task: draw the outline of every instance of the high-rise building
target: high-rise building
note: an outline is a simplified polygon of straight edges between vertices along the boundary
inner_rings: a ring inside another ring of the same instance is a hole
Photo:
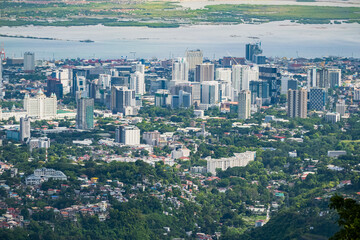
[[[136,105],[135,90],[128,89],[127,87],[121,86],[114,86],[112,87],[111,96],[111,109],[113,113],[121,113],[125,115],[135,115],[136,113],[136,108],[135,110]]]
[[[55,94],[59,100],[60,99],[63,98],[63,85],[60,80],[59,80],[55,78],[48,78],[47,81],[47,85],[46,94],[49,98],[51,95],[51,94]]]
[[[326,101],[326,90],[322,88],[310,88],[309,99],[309,106],[310,110],[321,111],[322,111],[325,109]]]
[[[80,98],[78,101],[77,107],[76,126],[79,130],[80,129],[86,130],[94,128],[94,99],[90,98]]]
[[[339,103],[336,103],[336,112],[340,114],[340,116],[344,116],[346,111],[346,107],[345,100],[342,99],[337,102]]]
[[[269,104],[270,102],[269,87],[269,83],[265,81],[250,81],[251,100],[252,105],[253,104],[256,104],[257,100],[256,102],[257,99],[261,99],[261,103],[264,104]]]
[[[111,75],[107,74],[100,74],[99,77],[99,84],[101,89],[110,89],[111,87]]]
[[[297,117],[302,118],[307,118],[307,91],[304,89],[300,89],[298,90],[288,90],[287,99],[287,112],[289,117],[293,118]]]
[[[196,66],[195,79],[196,82],[201,82],[199,83],[206,81],[214,81],[214,64],[208,63],[204,63]]]
[[[215,104],[219,103],[219,89],[218,82],[214,81],[205,81],[201,83],[201,104]]]
[[[171,95],[169,91],[170,90],[160,89],[155,93],[155,106],[162,107],[166,107],[170,105],[172,100]]]
[[[20,140],[23,141],[24,141],[30,138],[31,136],[30,128],[31,129],[30,123],[30,119],[27,117],[21,117],[20,120]]]
[[[143,74],[145,74],[145,65],[139,62],[138,62],[135,67],[135,72],[139,72]]]
[[[202,64],[203,62],[203,54],[201,50],[188,50],[186,53],[186,59],[188,63],[189,70],[195,70],[196,66]]]
[[[251,114],[251,92],[248,90],[242,90],[239,92],[238,99],[238,118],[241,119],[246,119],[250,118]]]
[[[232,76],[232,69],[230,68],[217,68],[215,72],[215,80],[221,80],[229,82],[231,82]]]
[[[328,122],[335,123],[341,120],[340,114],[338,113],[330,113],[330,112],[325,115],[325,120]]]
[[[271,103],[273,104],[278,103],[280,97],[281,89],[281,74],[279,68],[268,66],[262,66],[260,67],[259,68],[259,80],[268,82],[269,86],[269,94],[271,99]]]
[[[125,126],[118,126],[120,127],[116,128],[115,137],[115,141],[119,143],[121,143],[125,145],[139,145],[140,143],[140,130],[138,127],[134,126],[127,125]]]
[[[27,94],[25,94],[24,101],[24,108],[26,111],[28,116],[33,118],[44,119],[48,119],[55,118],[57,114],[57,98],[55,94],[54,93],[49,96],[51,97],[46,97],[44,93],[40,90],[34,98],[32,98]]]
[[[341,86],[341,69],[328,69],[328,75],[330,88],[333,88]]]
[[[185,58],[179,58],[178,60],[173,62],[172,69],[172,80],[177,81],[183,82],[187,82],[188,80],[189,72],[189,68],[188,63]]]
[[[356,101],[360,101],[360,89],[354,88],[354,95],[353,100]]]
[[[30,150],[31,151],[35,148],[46,148],[46,149],[50,147],[50,139],[46,137],[41,137],[39,138],[31,138],[29,142]]]
[[[79,93],[77,92],[85,92],[86,90],[86,77],[90,75],[90,71],[89,69],[77,68],[75,69],[73,69],[72,75],[72,79],[71,92],[73,96],[75,96]]]
[[[35,71],[35,54],[31,52],[25,52],[24,55],[24,71],[27,72],[31,72]]]
[[[156,131],[152,132],[144,132],[142,136],[143,138],[143,142],[144,140],[146,144],[154,146],[158,146],[160,143],[160,132]]]
[[[253,62],[256,62],[256,56],[262,54],[261,45],[261,43],[257,43],[253,44],[246,44],[246,49],[245,47],[246,53],[246,57],[245,55],[246,60]]]
[[[71,76],[72,71],[69,70],[71,69],[66,68],[62,68],[60,69],[54,70],[51,74],[51,79],[55,79],[59,81],[62,85],[62,95],[66,95],[66,94],[70,93],[71,85]]]
[[[250,66],[244,65],[233,65],[232,68],[232,87],[238,92],[242,90],[249,90],[249,82],[252,81],[257,81],[259,78],[259,73],[258,68],[251,68]]]
[[[3,75],[2,77],[3,67],[2,61],[2,57],[0,54],[0,99],[3,99],[5,97],[5,93],[3,81]]]
[[[144,73],[139,72],[141,71],[136,71],[136,72],[131,74],[130,79],[130,90],[135,90],[135,94],[142,95],[146,94],[145,93],[145,80]]]

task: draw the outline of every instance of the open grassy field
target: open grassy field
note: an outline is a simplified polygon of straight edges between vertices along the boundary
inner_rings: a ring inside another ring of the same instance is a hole
[[[74,26],[102,24],[108,26],[137,26],[160,27],[177,27],[181,25],[200,24],[226,24],[257,23],[273,21],[291,20],[300,23],[309,24],[313,23],[322,24],[330,23],[331,20],[343,20],[347,22],[355,22],[360,23],[360,7],[354,7],[306,6],[294,5],[263,5],[241,4],[237,5],[229,4],[213,5],[207,6],[203,9],[186,9],[174,3],[168,2],[151,2],[135,4],[120,4],[112,2],[89,2],[85,4],[71,5],[63,3],[33,4],[8,1],[1,1],[0,6],[1,11],[0,26],[20,26],[34,24],[32,25],[51,26]]]

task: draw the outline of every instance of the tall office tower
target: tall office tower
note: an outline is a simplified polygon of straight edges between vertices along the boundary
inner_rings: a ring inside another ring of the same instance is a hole
[[[308,69],[308,90],[312,87],[324,88],[327,89],[336,85],[340,84],[341,78],[341,70],[339,74],[338,69],[334,69],[330,75],[329,70],[330,69],[322,68],[310,68],[312,69]],[[333,79],[333,86],[331,86],[330,76],[332,77]]]
[[[232,70],[229,68],[217,68],[215,72],[215,80],[222,80],[224,81],[231,82],[232,76]]]
[[[0,54],[0,99],[4,99],[5,93],[3,82],[3,78],[2,74],[3,68],[2,60],[2,56]]]
[[[188,80],[189,72],[189,68],[188,63],[185,58],[179,58],[178,60],[173,62],[172,69],[172,80],[176,81],[187,82]]]
[[[155,94],[155,106],[160,107],[166,107],[170,105],[171,105],[171,95],[169,91],[169,90],[162,89],[158,89],[156,93]]]
[[[63,98],[63,85],[60,80],[59,80],[55,78],[48,78],[47,81],[46,95],[49,97],[52,95],[50,94],[55,94],[59,100],[60,99]]]
[[[30,123],[30,119],[27,117],[21,117],[20,120],[20,137],[21,141],[24,141],[30,138],[31,136],[30,128],[31,130]]]
[[[331,88],[333,88],[341,86],[341,69],[328,69],[329,86]]]
[[[311,88],[316,87],[317,87],[317,68],[311,68],[307,70],[307,88],[309,92]]]
[[[118,126],[120,127],[116,128],[115,137],[115,141],[119,143],[121,143],[125,145],[139,145],[140,143],[140,130],[138,127],[128,125],[130,126]]]
[[[203,54],[201,50],[188,50],[186,53],[186,59],[188,63],[189,69],[189,70],[194,71],[197,65],[201,65],[203,62]]]
[[[77,129],[81,129],[86,130],[94,128],[94,99],[90,98],[80,98],[78,101],[77,108],[76,125]]]
[[[99,77],[99,84],[101,89],[110,89],[111,87],[111,75],[107,74],[100,74]]]
[[[182,90],[180,90],[179,93],[179,106],[183,108],[187,108],[191,107],[192,103],[191,98],[191,93],[186,92]]]
[[[40,90],[34,98],[32,98],[27,94],[25,94],[24,101],[24,108],[26,111],[28,116],[33,118],[44,119],[48,119],[55,118],[57,114],[57,98],[55,94],[51,94],[50,97],[46,97],[44,93]]]
[[[70,93],[71,85],[71,79],[70,75],[71,75],[70,69],[64,68],[56,70],[54,70],[51,74],[51,78],[54,79],[59,80],[62,85],[62,95],[66,95],[66,94]]]
[[[89,69],[84,69],[78,68],[80,69],[73,69],[72,78],[71,92],[73,96],[75,96],[80,92],[85,92],[86,90],[86,79],[90,74],[90,73]]]
[[[192,104],[196,107],[200,104],[201,98],[201,87],[200,83],[192,83],[191,85],[191,89],[190,94],[191,92],[191,98]]]
[[[205,81],[201,83],[201,104],[215,104],[219,103],[219,89],[218,82],[214,81]]]
[[[298,90],[288,90],[287,99],[287,108],[288,106],[287,112],[289,117],[293,118],[297,117],[302,118],[307,118],[307,91],[304,89],[300,89]]]
[[[35,71],[35,54],[31,52],[25,52],[24,55],[24,71],[27,72],[31,72]]]
[[[195,77],[195,81],[200,83],[206,81],[214,81],[214,64],[208,63],[204,63],[196,66]]]
[[[253,104],[256,104],[256,100],[259,99],[261,99],[261,105],[269,104],[270,102],[269,87],[269,83],[265,81],[250,81],[251,100],[252,105]]]
[[[239,92],[238,99],[238,118],[241,119],[246,119],[250,118],[251,114],[251,92],[248,90],[242,90]]]
[[[245,55],[246,60],[253,62],[256,62],[256,56],[262,54],[261,45],[261,43],[256,43],[254,44],[246,44],[246,57]]]
[[[145,93],[145,80],[144,73],[142,73],[138,71],[135,71],[137,72],[131,74],[130,79],[130,88],[131,90],[135,90],[135,94],[142,95],[146,94]]]
[[[250,66],[244,65],[233,65],[232,68],[232,86],[236,91],[247,90],[249,89],[249,82],[252,81],[257,81],[259,77],[259,73],[257,68],[251,68]]]
[[[320,69],[317,69],[317,87],[322,88],[328,89],[330,87],[329,76],[328,69],[324,68]]]
[[[136,73],[136,71],[141,73],[144,74],[145,74],[145,65],[139,62],[136,64],[135,71]]]
[[[309,99],[309,106],[310,110],[321,111],[322,111],[325,109],[326,101],[326,90],[322,88],[310,88]]]
[[[112,87],[111,96],[111,109],[113,113],[117,113],[119,112],[125,115],[133,115],[137,114],[135,109],[136,105],[135,90],[128,89],[127,87],[121,86],[114,86]]]
[[[259,67],[259,80],[268,82],[269,84],[269,94],[271,99],[271,103],[274,104],[274,103],[278,103],[280,97],[281,87],[281,74],[279,69],[275,67],[265,66],[261,66],[263,67]]]
[[[344,116],[345,114],[346,109],[345,100],[342,99],[337,102],[339,103],[336,103],[336,112],[340,114],[340,116]]]

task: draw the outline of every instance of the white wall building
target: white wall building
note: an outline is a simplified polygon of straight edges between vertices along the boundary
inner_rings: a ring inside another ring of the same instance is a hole
[[[188,80],[189,71],[189,67],[188,63],[185,58],[179,58],[178,60],[173,62],[172,69],[172,80],[182,82],[187,82]]]
[[[140,129],[135,126],[120,126],[116,129],[115,136],[115,140],[116,142],[121,143],[125,145],[139,145],[140,143]]]
[[[36,96],[32,98],[27,94],[25,95],[24,100],[24,108],[27,113],[28,116],[33,118],[44,119],[49,119],[56,118],[57,112],[57,99],[55,94],[51,94],[49,98],[45,96],[45,95],[40,89]]]
[[[136,72],[131,74],[130,79],[130,88],[131,90],[135,90],[135,94],[144,95],[145,93],[145,78],[144,73],[139,72],[141,71],[136,71]]]
[[[250,118],[251,114],[251,92],[248,90],[241,90],[238,97],[238,118],[241,119],[246,119]]]
[[[235,156],[233,157],[217,159],[211,159],[211,156],[207,161],[207,172],[211,172],[214,176],[216,173],[216,169],[218,168],[224,171],[228,168],[235,167],[242,167],[247,165],[250,161],[254,161],[254,160],[256,156],[256,152],[254,151],[247,151],[243,153],[234,153]]]

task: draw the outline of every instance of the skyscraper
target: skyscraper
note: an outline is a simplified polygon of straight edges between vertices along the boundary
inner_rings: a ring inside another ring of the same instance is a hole
[[[145,93],[145,80],[144,73],[140,72],[141,71],[136,71],[136,72],[131,74],[130,79],[130,88],[131,90],[135,90],[135,94],[142,95],[146,94]]]
[[[307,118],[307,91],[304,89],[300,89],[298,90],[288,90],[287,99],[287,113],[289,117],[293,118],[298,117],[303,118]]]
[[[340,116],[344,116],[345,115],[346,107],[345,100],[342,99],[337,102],[339,103],[336,103],[336,112],[340,114]]]
[[[249,90],[249,82],[252,81],[257,81],[259,77],[259,72],[257,68],[251,68],[250,66],[244,65],[233,65],[232,68],[232,87],[237,91],[245,90]]]
[[[333,88],[341,86],[341,69],[328,69],[328,75],[330,88]]]
[[[21,117],[20,120],[20,137],[21,141],[24,141],[30,138],[31,136],[30,128],[31,130],[30,123],[30,119],[27,117]]]
[[[246,49],[245,47],[246,53],[246,57],[245,55],[246,60],[253,62],[256,62],[256,56],[262,54],[261,45],[261,43],[257,43],[253,44],[246,44]]]
[[[136,114],[135,108],[136,106],[135,90],[128,89],[127,87],[123,86],[113,86],[111,92],[111,106],[110,106],[113,113],[117,113],[119,112],[125,115],[132,115]]]
[[[176,81],[187,82],[188,80],[189,72],[189,68],[188,63],[185,58],[179,58],[178,60],[173,62],[172,69],[172,80]]]
[[[205,81],[201,83],[201,104],[215,104],[219,103],[219,91],[218,82],[214,81]]]
[[[196,66],[202,64],[203,62],[203,54],[201,50],[188,50],[186,53],[186,59],[188,63],[189,70],[195,70]]]
[[[259,80],[268,82],[269,86],[269,94],[271,99],[271,103],[276,103],[279,101],[281,89],[281,74],[279,68],[268,66],[261,66],[263,67],[259,67]]]
[[[35,54],[31,52],[25,52],[24,55],[24,71],[27,72],[31,72],[35,71]]]
[[[208,63],[204,63],[196,66],[195,79],[196,82],[213,81],[214,79],[214,64]]]
[[[326,101],[326,90],[322,88],[310,88],[309,99],[309,106],[310,110],[321,111],[322,111],[325,109]]]
[[[118,126],[120,127],[116,128],[115,135],[115,141],[119,143],[121,143],[125,145],[139,145],[140,143],[140,130],[138,127],[128,125],[130,126]]]
[[[80,98],[78,101],[77,107],[76,126],[78,129],[82,129],[85,130],[94,128],[94,99],[90,98]]]
[[[246,119],[250,118],[251,114],[251,92],[248,90],[241,90],[238,96],[238,118],[241,119]]]

